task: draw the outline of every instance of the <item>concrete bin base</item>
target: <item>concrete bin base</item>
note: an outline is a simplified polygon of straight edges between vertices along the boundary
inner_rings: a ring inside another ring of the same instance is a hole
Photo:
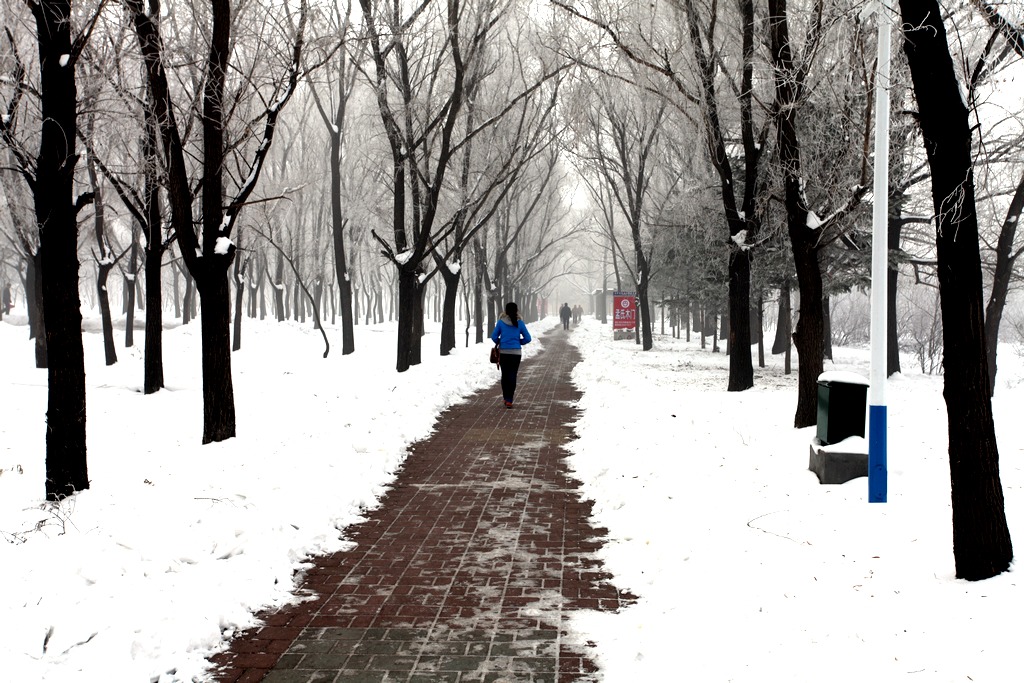
[[[856,444],[843,442],[835,446],[823,447],[816,438],[810,446],[809,470],[816,474],[821,484],[841,484],[855,478],[868,476],[868,454],[864,452],[857,452]],[[848,439],[851,443],[855,439]]]

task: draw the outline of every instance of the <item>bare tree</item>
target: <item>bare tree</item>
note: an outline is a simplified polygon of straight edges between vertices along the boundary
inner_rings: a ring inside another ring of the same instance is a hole
[[[749,322],[751,249],[756,244],[761,220],[759,194],[764,192],[764,182],[759,178],[760,160],[766,146],[768,126],[756,122],[754,105],[757,94],[754,85],[755,48],[756,44],[754,2],[747,0],[738,3],[738,22],[720,22],[719,12],[728,10],[716,3],[710,3],[703,15],[692,0],[675,0],[672,4],[690,40],[693,62],[678,64],[676,55],[684,54],[679,47],[665,45],[658,35],[640,33],[631,40],[625,24],[618,26],[609,21],[582,13],[573,6],[554,0],[557,6],[601,29],[630,60],[665,79],[670,87],[661,94],[671,98],[684,118],[691,116],[683,105],[697,105],[701,110],[707,148],[712,163],[718,173],[729,247],[730,370],[728,387],[729,391],[741,391],[754,386]],[[739,138],[742,143],[742,155],[738,157],[730,152],[735,134],[723,112],[721,90],[734,93],[739,111]],[[726,48],[717,27],[736,25],[740,26],[740,50]],[[697,94],[691,91],[691,72],[697,79]],[[742,164],[742,171],[733,170]],[[629,25],[631,31],[641,30]],[[738,61],[729,54],[738,55]]]
[[[985,331],[991,390],[995,390],[997,352],[1000,326],[1016,263],[1024,248],[1015,246],[1018,225],[1024,209],[1024,174],[1016,186],[1002,222],[994,251],[995,261],[993,267],[992,286],[985,312]],[[996,71],[999,64],[1004,63],[1015,53],[1017,59],[1024,59],[1024,29],[1003,17],[995,7],[980,0],[973,1],[994,32],[986,43],[984,53],[976,60],[970,81],[971,102],[975,102],[978,84],[989,79]],[[1013,142],[1014,150],[1019,149],[1019,139]]]
[[[10,162],[7,169],[0,170],[0,185],[3,189],[10,218],[13,234],[4,234],[14,252],[20,256],[19,261],[23,266],[19,271],[23,282],[30,340],[34,339],[34,358],[36,368],[46,368],[46,338],[43,320],[41,274],[38,232],[26,218],[33,210],[28,206],[29,202],[24,197],[24,191],[13,171],[18,165],[17,157],[9,151]],[[0,130],[4,130],[4,140],[15,133],[10,127],[16,123],[15,111],[16,107],[15,97],[10,102],[15,105],[14,111],[9,107],[6,117],[0,118]]]
[[[802,72],[797,71],[789,35],[786,0],[770,0],[769,5],[769,24],[773,61],[776,67],[776,117],[777,143],[785,180],[785,202],[788,227],[800,290],[800,314],[793,337],[800,357],[798,376],[798,402],[794,423],[797,428],[815,424],[817,419],[817,379],[823,369],[823,288],[819,257],[817,226],[808,226],[808,208],[804,193],[797,125],[797,104],[804,81]]]
[[[430,3],[424,3],[406,15],[401,4],[390,5],[376,0],[360,0],[375,70],[371,79],[391,154],[392,170],[392,241],[373,233],[398,272],[398,314],[397,369],[400,373],[420,362],[420,337],[423,309],[423,260],[427,255],[441,193],[452,155],[452,135],[465,98],[466,65],[462,35],[467,30],[470,45],[481,40],[491,28],[490,19],[467,29],[462,21],[467,18],[460,0],[448,0],[440,17]],[[429,82],[429,91],[420,91],[419,84]],[[412,198],[412,207],[407,207],[407,194]],[[427,79],[424,71],[438,76]],[[414,117],[415,109],[423,113]]]
[[[856,185],[839,207],[824,217],[819,217],[811,211],[805,192],[798,115],[808,87],[808,75],[826,33],[823,1],[816,0],[801,49],[795,52],[790,36],[787,0],[773,0],[769,5],[768,23],[775,85],[774,119],[779,163],[783,177],[787,229],[793,254],[800,296],[799,316],[793,337],[800,359],[798,371],[798,396],[794,425],[799,428],[815,424],[817,420],[817,379],[823,370],[825,347],[825,324],[824,293],[821,254],[825,247],[844,236],[843,222],[859,205],[868,188],[863,182]]]
[[[953,526],[953,548],[957,577],[977,581],[994,576],[1008,569],[1013,556],[999,472],[999,459],[992,412],[990,378],[986,353],[980,253],[971,144],[971,127],[950,51],[941,9],[935,0],[900,0],[905,39],[902,47],[909,61],[919,113],[919,121],[931,170],[943,336],[944,399],[947,404]]]
[[[329,151],[331,219],[335,272],[339,290],[339,299],[342,322],[342,355],[350,354],[355,350],[354,335],[354,321],[352,305],[352,282],[345,240],[345,232],[351,220],[351,214],[344,209],[343,200],[347,198],[344,185],[343,166],[348,152],[346,144],[349,104],[355,85],[358,72],[356,61],[360,59],[366,41],[358,40],[352,41],[351,1],[345,3],[344,14],[339,4],[335,6],[332,27],[342,42],[336,47],[336,65],[324,70],[329,97],[326,106],[318,94],[317,85],[311,81],[311,91],[319,114],[328,131],[330,140]],[[357,46],[350,55],[350,47],[353,42]],[[334,93],[330,92],[333,78]]]
[[[666,109],[664,100],[627,99],[620,96],[614,99],[596,87],[594,91],[601,106],[600,111],[592,111],[591,126],[594,138],[589,154],[618,210],[624,217],[629,230],[633,266],[629,268],[636,286],[641,318],[642,344],[644,350],[650,350],[653,346],[650,300],[653,248],[654,242],[649,235],[647,204],[652,182],[658,170],[656,159],[657,146]]]
[[[122,0],[130,15],[142,54],[164,156],[171,216],[181,255],[202,299],[202,353],[204,412],[203,443],[219,441],[235,436],[235,415],[230,356],[230,289],[228,273],[236,252],[229,238],[239,215],[256,186],[275,133],[279,115],[293,93],[299,76],[307,9],[305,0],[300,4],[287,74],[272,86],[268,105],[259,118],[264,121],[262,140],[247,163],[243,177],[232,199],[224,206],[224,177],[228,150],[225,145],[225,128],[230,110],[224,90],[227,77],[232,18],[230,0],[212,1],[210,42],[203,91],[202,116],[203,141],[201,186],[201,240],[192,224],[192,190],[164,60],[164,47],[158,26],[159,8],[157,0],[152,0],[148,12],[140,0]]]
[[[360,0],[374,67],[370,80],[389,147],[392,196],[391,239],[372,231],[385,257],[395,266],[398,282],[398,330],[397,369],[401,372],[420,362],[424,291],[431,276],[425,263],[463,219],[447,222],[441,214],[444,195],[448,191],[447,178],[461,145],[496,124],[564,70],[564,65],[545,70],[543,63],[521,92],[509,95],[504,106],[459,139],[457,131],[469,93],[469,81],[481,73],[478,63],[507,13],[508,3],[488,0],[465,4],[460,0],[448,0],[442,8],[426,1],[406,14],[406,8],[373,0]],[[450,248],[461,251],[472,230]]]
[[[491,78],[484,88],[478,60],[467,81],[467,99],[463,124],[464,136],[454,149],[462,158],[451,215],[436,239],[437,247],[433,251],[435,267],[427,277],[439,272],[445,285],[442,312],[441,355],[447,355],[455,346],[455,324],[458,289],[462,280],[463,255],[480,232],[491,226],[496,216],[509,214],[522,186],[533,184],[535,170],[545,168],[548,180],[559,158],[553,146],[558,134],[552,116],[558,100],[559,80],[555,79],[547,93],[533,85],[523,56],[508,48],[504,53],[492,56],[493,62],[511,62],[512,66],[503,73],[501,69],[494,69],[502,78]],[[531,95],[519,98],[515,110],[502,100],[518,86]],[[532,320],[530,307],[525,302],[521,309],[526,320]],[[543,197],[540,193],[533,196],[532,207],[536,207]],[[481,125],[477,126],[479,118],[485,118]],[[542,83],[548,75],[541,74]],[[494,295],[500,298],[500,288]]]
[[[992,286],[985,311],[985,335],[990,387],[994,393],[995,387],[997,352],[1000,325],[1014,273],[1016,262],[1024,251],[1024,247],[1014,247],[1018,224],[1024,209],[1024,175],[1018,183],[1002,224],[995,250],[995,260]]]
[[[135,222],[131,241],[132,262],[135,264],[140,232],[144,236],[145,308],[144,393],[149,395],[164,387],[162,343],[163,325],[162,319],[163,311],[161,274],[164,256],[173,241],[163,222],[160,198],[159,161],[157,157],[157,126],[151,107],[143,100],[132,102],[141,113],[143,127],[139,163],[141,167],[141,189],[137,189],[127,175],[116,172],[98,156],[96,148],[99,144],[91,132],[80,137],[86,146],[90,177],[101,175],[109,182]],[[132,266],[125,275],[125,288],[136,286],[137,267]],[[127,330],[134,326],[133,317],[129,312],[126,316],[126,345],[131,346]],[[109,263],[107,270],[125,255],[126,249],[120,255],[104,257]],[[108,142],[107,147],[122,150],[127,149],[127,144]]]
[[[100,308],[102,331],[106,365],[114,365],[117,361],[107,284],[109,275],[117,262],[106,233],[106,208],[94,157],[87,152],[86,161],[90,184],[94,195],[94,214],[93,219],[96,244],[96,251],[93,252],[97,270],[96,283],[97,295]],[[94,115],[86,119],[86,137],[93,138]]]
[[[92,199],[91,192],[74,197],[74,177],[78,159],[76,145],[78,118],[76,64],[95,24],[98,12],[87,19],[83,30],[73,37],[72,29],[74,24],[70,0],[28,0],[27,4],[35,21],[39,63],[39,117],[38,152],[35,159],[14,135],[12,120],[6,119],[0,133],[15,156],[20,173],[33,194],[39,241],[42,297],[46,339],[48,386],[46,445],[46,497],[55,501],[89,487],[86,450],[86,396],[80,308],[77,215]],[[13,119],[26,87],[22,80],[17,81],[6,109]]]

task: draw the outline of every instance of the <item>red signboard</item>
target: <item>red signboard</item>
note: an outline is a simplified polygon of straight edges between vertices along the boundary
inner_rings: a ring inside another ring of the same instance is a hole
[[[614,303],[613,312],[613,330],[620,329],[635,329],[637,325],[637,306],[635,293],[629,292],[613,292],[613,299]]]

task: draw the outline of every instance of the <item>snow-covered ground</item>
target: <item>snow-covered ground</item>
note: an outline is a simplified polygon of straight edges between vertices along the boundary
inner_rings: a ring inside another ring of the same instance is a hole
[[[599,645],[593,650],[607,681],[798,682],[881,681],[933,682],[1023,680],[1020,575],[1014,572],[973,584],[954,578],[945,408],[940,377],[920,375],[907,360],[888,388],[888,503],[868,503],[867,478],[824,487],[808,469],[809,447],[817,429],[793,429],[796,375],[783,375],[780,358],[768,359],[768,368],[756,371],[755,388],[744,392],[725,392],[726,356],[699,351],[699,344],[659,338],[653,351],[641,352],[634,343],[608,343],[609,332],[590,320],[574,337],[585,356],[573,375],[585,395],[571,464],[595,504],[596,525],[609,527],[611,540],[600,553],[619,584],[642,596],[636,605],[619,614],[582,614],[573,620],[578,635]],[[1011,533],[1024,546],[1024,366],[1009,344],[1001,349],[995,406],[1002,478]],[[826,368],[869,376],[869,350],[837,348]]]
[[[571,334],[586,358],[573,374],[584,394],[571,463],[611,540],[601,553],[618,584],[641,597],[621,614],[578,613],[571,636],[591,647],[607,681],[843,681],[868,677],[886,681],[1008,681],[1021,676],[1022,596],[1015,571],[975,585],[953,579],[942,379],[908,372],[890,383],[889,503],[867,504],[866,479],[822,487],[806,468],[813,429],[792,429],[796,375],[782,375],[780,358],[771,358],[750,392],[726,393],[727,357],[661,336],[646,354],[587,317]],[[166,391],[142,396],[142,334],[106,368],[99,333],[86,333],[90,489],[57,506],[43,503],[46,373],[35,369],[23,315],[0,321],[0,410],[3,414],[0,466],[0,681],[190,681],[203,673],[205,658],[237,630],[252,625],[252,612],[287,601],[294,574],[310,554],[345,548],[344,529],[376,502],[401,462],[406,445],[429,434],[438,412],[497,379],[484,344],[439,357],[437,326],[428,324],[421,365],[401,374],[394,372],[395,326],[356,327],[356,354],[340,356],[340,333],[329,329],[333,351],[325,360],[320,334],[307,325],[244,321],[242,350],[232,355],[239,437],[201,447],[202,411],[198,322],[164,333]],[[1010,532],[1022,529],[1024,367],[1009,345],[1002,355],[995,404]],[[865,350],[837,349],[834,369],[868,374]],[[541,351],[545,334],[563,334],[555,318],[530,326],[539,340],[526,353]]]

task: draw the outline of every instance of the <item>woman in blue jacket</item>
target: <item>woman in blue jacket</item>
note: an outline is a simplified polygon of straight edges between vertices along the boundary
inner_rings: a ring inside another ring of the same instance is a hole
[[[501,384],[505,408],[512,408],[516,386],[517,375],[522,355],[522,345],[532,342],[532,338],[525,324],[518,316],[518,308],[516,303],[510,302],[505,305],[505,315],[500,318],[491,335],[492,341],[499,346],[499,365],[501,372]]]

